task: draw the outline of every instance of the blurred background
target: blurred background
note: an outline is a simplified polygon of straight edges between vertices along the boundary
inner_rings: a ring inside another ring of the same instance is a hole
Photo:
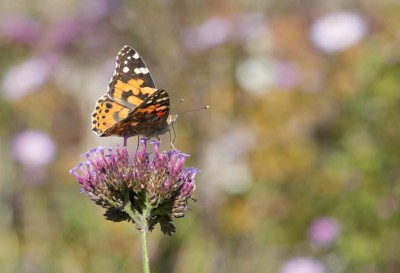
[[[149,243],[152,272],[184,273],[189,272],[266,272],[291,273],[400,272],[400,217],[399,213],[400,141],[400,66],[399,57],[400,35],[400,2],[391,0],[373,1],[294,0],[200,1],[126,1],[112,0],[5,1],[0,4],[0,273],[73,272],[141,272],[141,254],[139,234],[131,224],[104,221],[101,209],[79,192],[79,185],[68,171],[83,160],[79,155],[95,147],[123,144],[120,138],[100,138],[91,132],[91,114],[97,99],[105,93],[114,68],[116,53],[126,44],[133,46],[145,60],[158,87],[169,91],[174,113],[211,104],[211,109],[181,115],[176,125],[177,137],[175,147],[191,155],[188,165],[202,170],[197,180],[196,202],[191,203],[191,212],[183,219],[176,220],[177,232],[173,237],[164,236],[158,228],[149,235]],[[128,146],[133,154],[136,148],[136,139],[131,139]],[[164,149],[168,148],[169,137],[164,135]]]

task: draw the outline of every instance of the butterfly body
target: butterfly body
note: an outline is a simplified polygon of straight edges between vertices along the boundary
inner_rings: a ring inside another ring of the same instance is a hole
[[[156,137],[168,131],[169,126],[176,120],[177,116],[169,115],[170,101],[168,93],[164,90],[158,90],[155,85],[148,69],[139,55],[134,49],[128,46],[124,46],[117,55],[115,72],[109,84],[108,92],[97,101],[92,117],[92,131],[101,136],[120,136],[126,138],[133,136],[139,135],[147,137]]]

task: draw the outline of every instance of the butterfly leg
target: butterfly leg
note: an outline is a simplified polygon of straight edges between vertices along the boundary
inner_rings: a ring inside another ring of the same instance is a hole
[[[128,137],[123,137],[124,141],[124,142],[123,146],[126,147],[127,145],[127,143]]]
[[[168,129],[169,134],[170,138],[170,142],[171,146],[172,149],[176,150],[176,149],[173,144],[174,144],[174,143],[176,139],[176,134],[173,124],[172,125],[174,137],[172,141],[172,138],[170,129]]]
[[[137,146],[136,152],[137,150],[138,152],[140,140],[140,135],[138,135]]]

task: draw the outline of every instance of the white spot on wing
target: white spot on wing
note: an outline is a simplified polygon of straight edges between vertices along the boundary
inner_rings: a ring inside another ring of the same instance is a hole
[[[146,67],[143,67],[139,68],[135,68],[134,71],[136,74],[145,74],[149,73],[149,71]]]
[[[149,71],[146,67],[143,67],[141,68],[140,69],[143,74],[145,74],[149,73]]]
[[[125,73],[129,72],[129,68],[128,67],[124,67],[123,70],[124,74]]]
[[[139,55],[136,51],[135,53],[132,57],[135,59],[138,59],[139,57]]]
[[[127,64],[129,62],[126,60],[125,59],[124,64]]]

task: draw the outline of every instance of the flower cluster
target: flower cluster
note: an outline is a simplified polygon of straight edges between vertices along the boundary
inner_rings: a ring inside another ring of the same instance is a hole
[[[70,171],[76,178],[81,186],[81,191],[87,195],[92,201],[106,209],[105,215],[106,219],[116,222],[125,221],[132,221],[139,230],[143,229],[152,230],[157,223],[161,225],[161,230],[166,234],[170,235],[176,230],[172,223],[173,218],[183,217],[188,211],[188,201],[195,189],[195,177],[198,170],[194,168],[183,168],[187,155],[175,150],[159,153],[159,142],[151,142],[154,146],[154,156],[146,152],[147,139],[141,139],[142,149],[135,152],[131,160],[126,147],[116,149],[99,147],[84,154],[88,160],[81,163]]]

